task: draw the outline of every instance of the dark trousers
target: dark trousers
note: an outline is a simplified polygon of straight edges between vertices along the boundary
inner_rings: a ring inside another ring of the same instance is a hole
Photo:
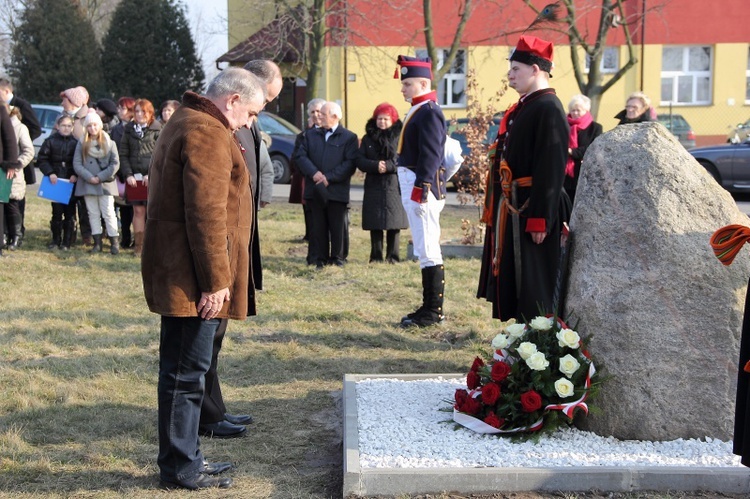
[[[311,207],[313,219],[313,239],[316,244],[317,264],[322,265],[328,264],[343,265],[345,258],[345,238],[347,207],[347,203],[334,201],[322,202],[316,198],[307,201]]]
[[[200,415],[200,424],[208,424],[217,423],[225,419],[225,415],[227,411],[224,403],[217,372],[217,368],[218,356],[222,346],[228,323],[228,319],[221,319],[219,326],[214,336],[210,366],[205,376],[205,392]]]
[[[169,480],[190,480],[199,473],[203,462],[203,456],[199,447],[198,427],[205,386],[205,375],[211,364],[212,344],[221,319],[203,320],[197,317],[170,317],[162,316],[159,358],[158,403],[159,452],[157,461],[162,479]]]
[[[308,265],[315,265],[317,262],[316,249],[316,244],[314,240],[313,218],[312,213],[312,209],[308,200],[303,206],[303,210],[305,222],[305,239],[308,243],[308,251],[306,260]]]
[[[88,211],[85,202],[84,197],[80,196],[75,198],[78,210],[78,214],[79,226],[81,233],[82,239],[91,238],[92,233],[88,215]]]
[[[398,229],[386,230],[387,236],[385,259],[390,262],[396,262],[400,261],[399,255],[400,235],[400,230]],[[384,261],[383,246],[383,230],[370,230],[371,243],[370,262]]]
[[[70,221],[70,220],[75,221],[76,217],[76,209],[77,205],[74,197],[68,204],[57,203],[55,202],[51,203],[52,213],[52,222],[62,222],[63,220]]]
[[[123,244],[127,246],[132,242],[132,238],[131,227],[134,214],[132,205],[119,205],[120,231],[122,238]]]
[[[4,236],[5,232],[5,208],[6,204],[0,202],[0,250],[5,249],[5,242],[4,244],[5,238]],[[0,175],[5,172],[0,168]]]
[[[9,241],[15,237],[21,237],[23,234],[23,215],[21,209],[21,200],[10,199],[5,206],[5,226],[4,230],[7,231]]]

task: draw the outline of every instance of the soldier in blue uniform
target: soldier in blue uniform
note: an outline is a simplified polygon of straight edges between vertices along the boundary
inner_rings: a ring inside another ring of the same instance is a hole
[[[439,323],[444,319],[443,306],[445,277],[440,241],[440,214],[445,204],[446,186],[443,162],[446,133],[445,118],[437,102],[436,92],[431,90],[432,69],[430,59],[398,56],[397,62],[400,68],[394,77],[400,76],[402,84],[401,91],[406,101],[413,104],[405,117],[398,148],[398,173],[402,202],[407,215],[413,242],[414,254],[418,257],[422,274],[423,304],[415,311],[402,318],[401,327],[424,327]]]
[[[540,313],[555,313],[553,299],[559,267],[562,230],[570,210],[570,202],[563,190],[569,129],[565,112],[549,82],[552,66],[553,44],[533,36],[522,36],[510,58],[509,85],[521,95],[520,100],[506,112],[501,123],[486,192],[483,219],[487,226],[478,295],[493,303],[493,317],[503,320],[515,318],[520,321],[529,320]]]

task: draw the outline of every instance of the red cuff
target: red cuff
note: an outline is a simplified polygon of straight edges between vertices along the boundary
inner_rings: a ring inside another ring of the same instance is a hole
[[[526,225],[526,232],[546,232],[546,220],[543,218],[528,218]]]
[[[411,199],[413,201],[421,204],[422,203],[423,193],[423,189],[415,186],[412,191],[410,200]]]

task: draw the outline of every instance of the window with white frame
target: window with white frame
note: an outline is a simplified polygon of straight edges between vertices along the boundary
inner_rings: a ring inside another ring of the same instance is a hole
[[[457,51],[456,56],[450,69],[439,83],[437,91],[439,104],[444,107],[466,107],[466,75],[467,71],[466,62],[466,54],[465,50],[461,49]],[[446,49],[438,49],[436,67],[441,68],[445,59],[450,51]],[[427,57],[427,50],[416,50],[416,57]]]
[[[680,105],[702,105],[711,103],[712,87],[712,46],[664,46],[662,53],[661,90],[661,104],[666,106],[670,103]]]
[[[600,71],[603,73],[616,73],[619,68],[619,47],[611,47],[609,46],[604,48],[600,65]],[[585,70],[588,74],[591,62],[591,57],[586,53],[585,62]]]
[[[745,100],[746,104],[750,104],[750,48],[748,51],[748,58],[746,72],[746,96]]]

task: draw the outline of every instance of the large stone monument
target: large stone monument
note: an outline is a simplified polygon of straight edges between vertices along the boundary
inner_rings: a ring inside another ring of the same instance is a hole
[[[579,423],[585,429],[621,439],[656,440],[711,437],[726,440],[732,439],[739,342],[747,280],[750,275],[750,247],[742,251],[731,267],[725,267],[715,258],[708,240],[715,230],[731,223],[750,225],[748,217],[739,211],[733,199],[660,124],[653,123],[620,126],[598,138],[586,152],[571,222],[573,235],[565,315],[579,319],[579,331],[585,336],[593,335],[589,348],[611,378],[603,386],[595,403],[601,410]]]

